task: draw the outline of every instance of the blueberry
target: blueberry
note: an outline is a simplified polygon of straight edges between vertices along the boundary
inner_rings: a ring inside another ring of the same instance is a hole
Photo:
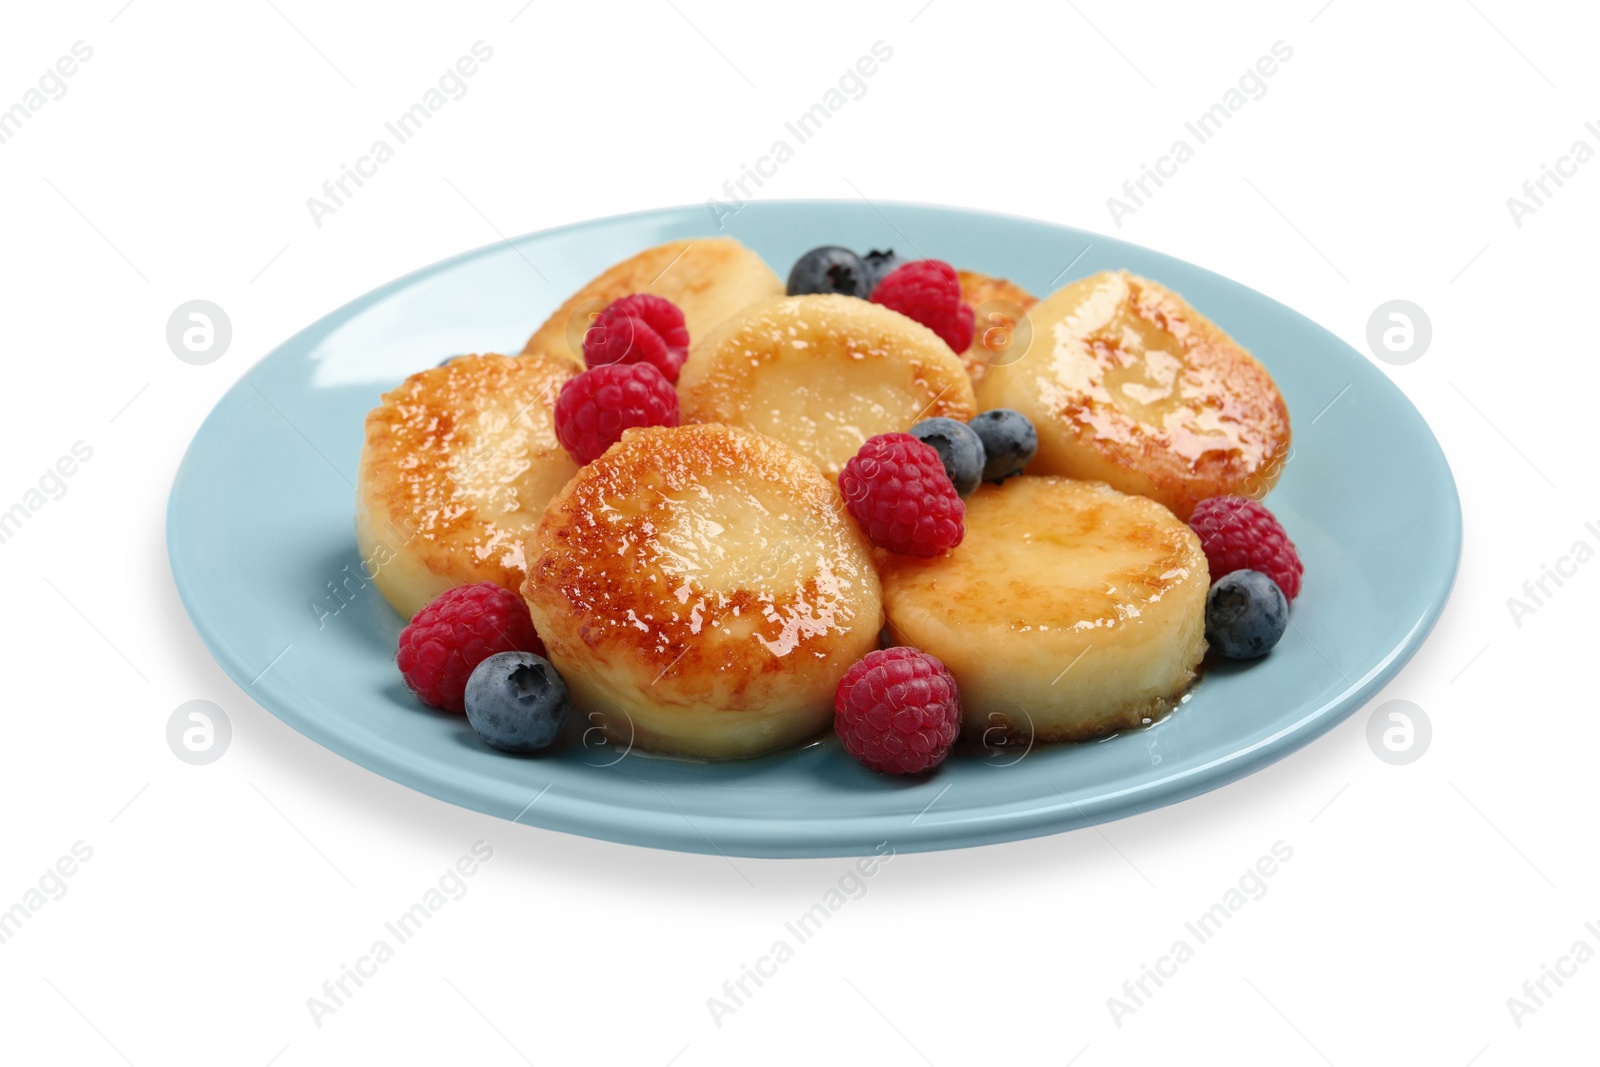
[[[936,450],[946,472],[959,495],[964,498],[970,495],[980,483],[984,467],[985,456],[983,444],[976,433],[966,424],[947,417],[934,417],[917,422],[909,432]]]
[[[868,281],[867,292],[862,295],[870,297],[871,293],[885,276],[901,264],[901,260],[892,249],[882,251],[872,250],[863,258],[868,272]]]
[[[527,652],[507,651],[487,657],[472,671],[465,689],[465,712],[471,726],[487,744],[510,753],[528,753],[546,748],[559,733],[571,708],[567,684],[547,659]]]
[[[1276,582],[1261,572],[1244,569],[1229,573],[1214,583],[1208,593],[1206,603],[1206,636],[1209,643],[1224,657],[1238,660],[1259,658],[1271,650],[1284,634],[1288,620],[1288,601]]]
[[[985,456],[982,479],[999,483],[1012,476],[1019,474],[1035,455],[1038,443],[1037,432],[1028,418],[1016,410],[1001,408],[983,412],[974,417],[969,425],[983,444]]]
[[[795,262],[789,275],[786,292],[790,296],[817,293],[833,293],[864,298],[870,294],[871,284],[867,265],[857,254],[846,248],[835,246],[822,246],[808,251]]]

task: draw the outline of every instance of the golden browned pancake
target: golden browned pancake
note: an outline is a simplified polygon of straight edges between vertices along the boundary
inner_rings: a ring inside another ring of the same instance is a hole
[[[362,558],[377,569],[373,581],[399,614],[409,618],[447,587],[487,580],[517,591],[524,577],[523,542],[541,517],[545,504],[578,469],[556,441],[552,409],[561,385],[582,369],[566,359],[471,354],[414,375],[386,395],[365,421],[366,437],[359,468],[356,525]]]
[[[977,272],[960,270],[958,274],[963,301],[974,309],[975,317],[973,342],[960,356],[970,378],[976,386],[990,366],[1018,359],[1029,347],[1032,331],[1026,313],[1038,300],[1031,293],[1010,281]]]
[[[634,429],[576,476],[551,504],[529,545],[529,567],[523,593],[550,658],[565,679],[577,707],[620,744],[708,758],[753,756],[798,742],[825,728],[832,719],[834,688],[851,664],[876,646],[882,618],[880,585],[866,540],[845,512],[837,490],[811,463],[780,441],[745,429],[712,424]]]
[[[965,421],[975,413],[972,387],[957,356],[932,330],[888,308],[845,295],[814,294],[775,299],[747,308],[693,343],[679,380],[680,407],[684,421],[725,423],[747,427],[786,441],[833,479],[870,435],[906,431],[921,418],[943,415]]]
[[[1096,274],[1060,289],[1029,310],[1033,333],[1030,351],[1015,362],[991,367],[977,388],[980,408],[1012,407],[1031,418],[1039,434],[1039,449],[1027,471],[1105,481],[1122,491],[1156,498],[1186,520],[1199,500],[1224,493],[1262,498],[1275,484],[1290,449],[1289,411],[1268,371],[1229,336],[1169,289],[1123,271]]]
[[[967,734],[976,737],[1032,737],[1046,741],[1087,739],[1148,722],[1168,711],[1192,680],[1205,651],[1204,620],[1209,578],[1207,561],[1195,534],[1162,506],[1146,498],[1119,493],[1103,484],[1052,477],[1025,476],[980,487],[967,501],[965,538],[953,551],[930,559],[886,553],[880,556],[890,637],[895,643],[913,646],[943,660],[958,682]]]
[[[582,361],[583,338],[595,315],[611,302],[634,293],[651,293],[672,301],[683,312],[692,342],[743,307],[784,293],[783,284],[761,257],[730,237],[714,237],[674,241],[647,249],[607,269],[569,298],[529,339],[523,354],[547,354]]]

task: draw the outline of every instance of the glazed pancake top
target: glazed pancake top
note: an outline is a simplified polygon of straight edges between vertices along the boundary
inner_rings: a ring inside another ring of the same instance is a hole
[[[577,469],[555,438],[552,406],[561,386],[580,369],[566,361],[546,357],[462,356],[410,377],[368,415],[362,489],[371,508],[385,512],[389,522],[404,526],[403,534],[467,556],[477,565],[501,568],[503,583],[515,588],[523,573],[523,543],[548,501]]]
[[[1031,324],[1025,313],[1037,302],[1037,298],[1011,281],[972,271],[959,270],[957,274],[961,289],[962,301],[973,308],[975,315],[973,341],[960,357],[971,380],[976,384],[992,366],[1012,362],[1026,352],[1031,344]]]
[[[941,415],[964,421],[976,413],[971,385],[956,354],[928,328],[887,308],[838,294],[812,294],[771,300],[746,309],[694,344],[678,385],[685,420],[745,426],[788,442],[832,479],[867,438],[878,433],[907,431],[918,419]]]
[[[540,326],[525,346],[524,354],[544,354],[582,361],[583,339],[596,314],[613,301],[633,293],[650,293],[671,300],[682,312],[692,340],[747,305],[783,293],[783,284],[759,256],[731,237],[679,240],[652,247],[611,266],[576,292]]]
[[[809,462],[779,441],[739,428],[711,424],[634,430],[580,473],[551,504],[535,536],[525,595],[557,614],[569,612],[590,652],[610,650],[672,668],[675,679],[779,670],[788,656],[822,656],[845,633],[879,626],[879,590],[868,544],[846,517],[836,490]]]
[[[1165,599],[1200,575],[1200,589],[1206,588],[1206,561],[1194,533],[1165,509],[1145,498],[1118,493],[1104,484],[1051,477],[1024,476],[995,486],[983,485],[968,501],[968,535],[955,551],[930,559],[891,554],[884,568],[886,598],[892,604],[938,611],[956,630],[1005,632],[1012,641],[1036,640],[1027,634],[1092,639],[1095,633],[1135,627]]]
[[[1288,443],[1288,412],[1270,374],[1235,342],[1171,291],[1123,271],[1103,273],[1069,287],[1045,302],[1051,305],[1070,290],[1086,285],[1074,311],[1050,325],[1048,336],[1034,338],[1035,355],[1044,369],[1039,378],[1044,404],[1084,427],[1113,451],[1122,452],[1137,469],[1180,465],[1219,481],[1238,481],[1267,466]],[[1035,316],[1049,321],[1048,307],[1040,304]]]

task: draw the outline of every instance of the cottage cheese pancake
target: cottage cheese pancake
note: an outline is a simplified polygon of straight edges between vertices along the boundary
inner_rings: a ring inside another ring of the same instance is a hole
[[[1157,499],[1186,520],[1198,500],[1233,493],[1260,499],[1275,485],[1290,448],[1288,409],[1268,372],[1229,336],[1174,293],[1153,282],[1121,271],[1101,273],[1067,285],[1029,310],[1033,338],[1028,353],[1014,362],[991,367],[978,384],[979,408],[1010,407],[1028,416],[1037,428],[1040,446],[1028,472],[1101,480],[1121,490]]]
[[[650,293],[672,301],[682,312],[692,340],[746,306],[784,293],[784,285],[760,256],[732,238],[719,237],[675,241],[652,247],[609,268],[574,294],[530,337],[523,354],[545,354],[583,362],[583,337],[598,312],[617,299],[635,293]]]
[[[1193,679],[1205,651],[1205,603],[1210,573],[1197,536],[1165,508],[1147,498],[1122,494],[1101,483],[1027,475],[983,486],[968,499],[963,543],[943,556],[928,559],[887,553],[881,558],[885,602],[892,642],[913,646],[941,659],[958,681],[966,730],[976,737],[988,732],[1048,741],[1085,740],[1144,723],[1165,714]]]
[[[537,524],[546,503],[578,469],[556,441],[552,407],[562,384],[582,368],[561,358],[470,355],[411,376],[368,414],[358,477],[356,527],[362,558],[378,562],[373,581],[395,609],[408,619],[447,587],[489,580],[516,591],[524,576],[523,542]]]
[[[880,586],[868,543],[845,512],[837,490],[809,461],[778,440],[745,429],[714,424],[632,430],[574,478],[554,500],[529,544],[529,567],[523,593],[550,658],[566,681],[576,707],[620,743],[659,751],[712,758],[758,755],[810,737],[832,721],[834,688],[850,665],[876,646],[882,618]]]
[[[958,356],[931,330],[897,312],[858,298],[834,294],[816,294],[781,298],[748,308],[693,343],[679,380],[680,404],[684,421],[717,422],[748,427],[787,442],[832,479],[869,436],[908,430],[918,419],[942,415],[965,421],[975,413],[972,388]]]

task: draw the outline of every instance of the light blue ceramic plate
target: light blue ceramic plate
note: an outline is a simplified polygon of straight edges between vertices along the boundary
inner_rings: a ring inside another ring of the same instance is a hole
[[[1303,554],[1307,576],[1286,637],[1263,662],[1210,671],[1185,705],[1157,726],[1091,744],[956,755],[926,781],[887,780],[861,768],[831,742],[754,761],[710,765],[624,754],[575,728],[558,750],[536,758],[509,758],[480,744],[462,719],[426,711],[404,690],[391,660],[402,621],[362,576],[353,531],[353,496],[364,414],[401,378],[457,352],[514,351],[564,297],[608,265],[660,241],[719,232],[706,208],[679,208],[583,223],[475,251],[397,280],[313,324],[265,357],[224,397],[199,429],[177,473],[168,508],[168,550],[177,587],[200,635],[225,670],[282,721],[367,769],[450,802],[542,827],[646,846],[735,855],[799,856],[863,854],[885,840],[901,851],[959,847],[1053,833],[1179,801],[1238,778],[1310,742],[1356,710],[1420,647],[1453,585],[1461,540],[1459,503],[1446,459],[1418,412],[1366,359],[1321,327],[1263,295],[1188,263],[1112,239],[1024,219],[926,206],[823,201],[750,203],[721,229],[758,251],[783,275],[797,255],[821,242],[889,248],[1007,277],[1040,294],[1101,268],[1127,268],[1172,286],[1266,363],[1285,395],[1294,424],[1294,454],[1270,502]]]

